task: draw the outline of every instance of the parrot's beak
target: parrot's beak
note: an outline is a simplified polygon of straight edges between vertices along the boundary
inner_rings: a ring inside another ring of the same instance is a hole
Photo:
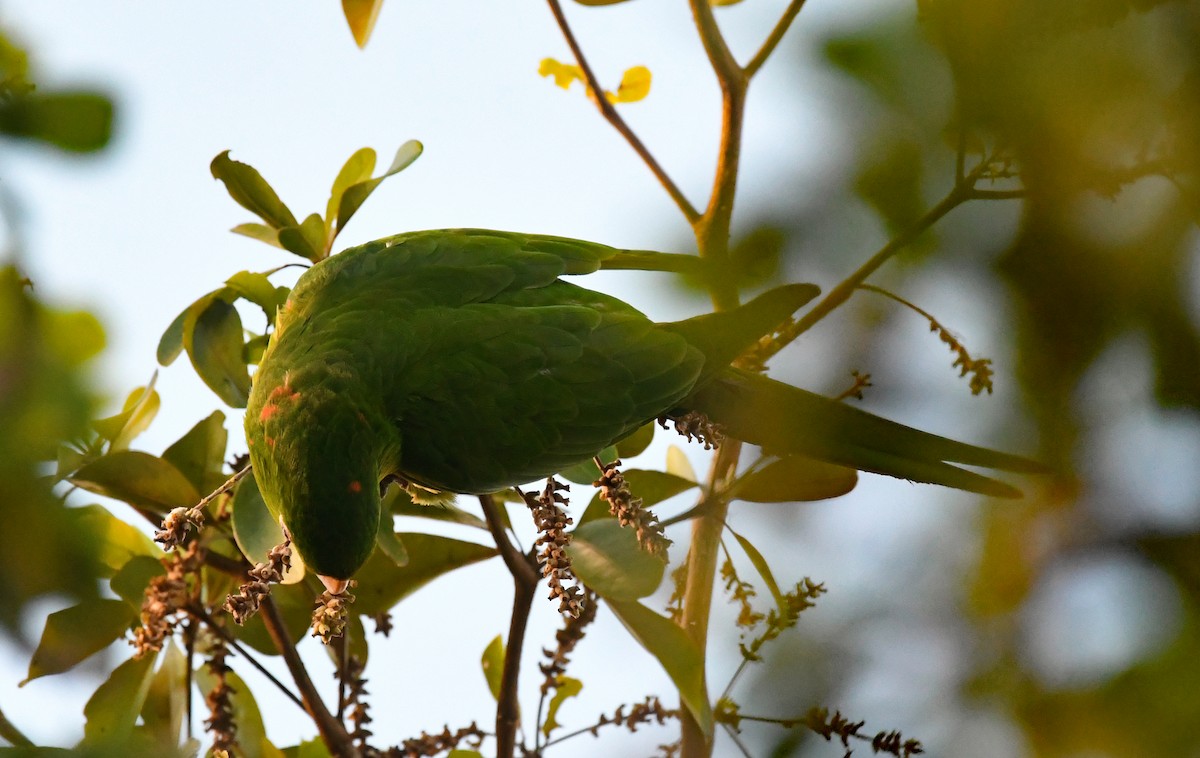
[[[344,593],[348,587],[350,580],[346,579],[340,579],[324,575],[318,575],[319,579],[329,592],[334,595],[339,595]]]

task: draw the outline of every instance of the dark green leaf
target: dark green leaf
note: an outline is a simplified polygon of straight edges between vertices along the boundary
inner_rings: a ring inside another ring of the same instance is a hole
[[[620,600],[634,600],[652,594],[661,582],[665,567],[665,561],[643,550],[638,543],[634,529],[621,527],[615,519],[600,519],[576,529],[566,550],[576,574],[585,584],[605,598]]]
[[[784,457],[746,476],[735,485],[735,497],[741,500],[764,503],[780,502],[811,501],[836,497],[850,492],[857,484],[857,474],[855,470],[797,455]]]
[[[586,460],[561,472],[558,476],[573,483],[590,485],[599,478],[600,472],[594,461]],[[613,462],[618,458],[616,446],[610,446],[601,451],[598,456],[602,462],[607,463]]]
[[[221,411],[216,411],[196,424],[182,437],[163,452],[162,458],[170,463],[191,482],[198,492],[209,493],[224,482],[222,470],[228,435],[224,425],[225,417]]]
[[[679,691],[681,700],[691,713],[705,735],[712,735],[713,717],[705,686],[705,663],[698,646],[678,625],[635,601],[619,601],[607,600],[609,606],[638,643],[658,660]]]
[[[481,657],[481,666],[488,687],[494,699],[499,700],[505,655],[505,645],[502,635],[497,635],[486,647]]]
[[[83,744],[88,745],[109,744],[124,740],[129,736],[141,711],[151,684],[153,667],[157,654],[148,653],[142,657],[127,660],[115,669],[107,680],[95,692],[84,707],[84,714],[86,719]]]
[[[643,502],[643,507],[651,507],[669,498],[697,487],[697,482],[668,473],[654,470],[631,469],[622,473],[634,497],[641,498]],[[601,500],[598,491],[593,497],[579,522],[580,527],[596,519],[610,516],[608,502]]]
[[[286,758],[333,758],[323,742],[319,737],[282,750]]]
[[[388,610],[402,599],[439,576],[459,568],[493,557],[498,552],[491,547],[440,536],[418,533],[401,533],[401,537],[408,549],[409,559],[405,566],[397,566],[393,560],[379,551],[375,552],[357,575],[359,586],[355,592],[357,598],[355,610],[365,615],[373,615]]]
[[[69,152],[94,152],[107,145],[112,134],[113,104],[107,97],[93,92],[44,92],[40,90],[24,96],[5,100],[0,106],[0,133],[42,141]]]
[[[40,677],[65,672],[98,651],[110,645],[122,635],[137,616],[137,611],[122,599],[94,598],[49,615],[39,643],[30,662],[27,677],[21,685]]]
[[[114,592],[128,603],[135,609],[140,609],[144,598],[144,592],[151,579],[157,576],[165,575],[165,570],[159,559],[144,555],[134,555],[110,580],[110,586]]]
[[[241,320],[237,311],[230,303],[219,297],[214,297],[204,310],[196,315],[194,322],[189,319],[185,324],[183,341],[198,375],[223,401],[232,407],[245,408],[250,388],[250,377],[243,359],[243,332]]]
[[[405,169],[421,155],[424,146],[418,141],[411,140],[402,145],[398,150],[391,165],[385,173],[378,177],[353,184],[346,189],[339,203],[338,214],[338,230],[342,230],[365,200],[379,185],[383,180]]]
[[[286,250],[308,260],[315,262],[322,258],[322,248],[313,246],[308,238],[299,226],[289,226],[279,230],[278,237],[280,245]]]
[[[616,444],[617,456],[624,461],[641,454],[652,442],[657,424],[654,420],[640,427],[634,432],[620,441]]]
[[[542,734],[548,737],[552,730],[561,726],[557,721],[556,717],[560,707],[568,698],[576,696],[581,692],[583,685],[581,680],[561,675],[557,679],[554,694],[548,705],[545,721],[542,726]]]
[[[278,229],[298,225],[295,217],[257,170],[246,164],[228,158],[229,151],[224,151],[214,158],[210,167],[213,176],[223,182],[232,198],[240,205],[258,216],[271,227]]]
[[[85,490],[157,512],[164,512],[176,507],[191,507],[201,500],[198,491],[176,467],[165,460],[143,452],[123,450],[99,458],[83,466],[70,477],[69,481]]]
[[[231,506],[232,512],[231,522],[236,542],[245,557],[253,564],[265,562],[270,551],[284,542],[284,536],[278,520],[270,511],[262,497],[252,471],[237,484]],[[305,567],[298,553],[292,550],[291,565],[283,577],[283,584],[294,584],[302,579],[305,573]]]
[[[156,358],[161,366],[170,366],[183,350],[183,337],[185,322],[188,316],[191,305],[174,319],[164,332],[157,347]]]

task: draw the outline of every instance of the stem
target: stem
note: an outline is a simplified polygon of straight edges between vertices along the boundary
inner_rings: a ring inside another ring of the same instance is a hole
[[[231,633],[219,624],[202,607],[197,606],[187,608],[190,614],[201,621],[237,653],[264,676],[290,700],[303,709],[305,705],[303,701],[267,669],[241,645]],[[189,655],[194,646],[189,640]]]
[[[690,223],[694,223],[701,217],[698,212],[616,110],[613,104],[607,100],[567,21],[559,0],[547,0],[550,9],[578,65],[583,73],[589,94],[602,115],[626,140],[655,176]]]
[[[305,709],[313,720],[322,739],[332,755],[342,758],[358,757],[358,753],[344,727],[332,714],[321,699],[290,637],[284,619],[273,599],[268,595],[261,604],[261,616],[268,633],[283,659],[299,691]]]
[[[747,64],[744,69],[747,78],[753,77],[773,52],[804,5],[805,0],[791,0],[783,15],[776,24],[759,50]]]
[[[514,580],[513,608],[507,641],[499,695],[497,701],[496,724],[497,758],[513,758],[516,744],[516,733],[519,722],[518,686],[520,665],[526,628],[539,578],[538,572],[525,556],[518,552],[506,535],[495,501],[490,495],[480,495],[479,499],[490,531]]]

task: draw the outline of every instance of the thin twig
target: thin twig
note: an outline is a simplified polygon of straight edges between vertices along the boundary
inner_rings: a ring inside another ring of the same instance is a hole
[[[559,0],[547,0],[550,9],[578,65],[583,73],[590,96],[604,118],[622,135],[659,181],[688,221],[693,224],[700,218],[700,214],[690,202],[620,115],[612,103],[605,98],[604,92],[583,53],[565,16]]]
[[[787,8],[758,51],[746,65],[744,69],[747,78],[751,78],[755,75],[775,49],[804,5],[806,0],[792,0]]]
[[[238,642],[229,631],[219,624],[202,608],[198,606],[192,606],[187,609],[190,614],[201,621],[219,636],[242,657],[280,690],[280,692],[302,709],[306,708],[303,701],[282,682],[268,670]]]
[[[753,758],[753,756],[740,739],[735,729],[730,724],[722,724],[727,734],[745,757],[746,758]]]
[[[489,528],[514,581],[513,607],[505,653],[500,689],[497,700],[496,725],[497,758],[512,758],[515,752],[517,730],[520,718],[518,692],[520,665],[526,628],[539,578],[538,572],[526,556],[517,551],[507,536],[494,499],[489,495],[480,495],[479,500]]]

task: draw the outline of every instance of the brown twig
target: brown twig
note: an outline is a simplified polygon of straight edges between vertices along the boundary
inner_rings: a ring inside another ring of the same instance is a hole
[[[773,52],[804,5],[806,0],[792,0],[783,14],[758,51],[746,65],[744,70],[747,78],[753,77]]]
[[[604,97],[603,90],[581,49],[565,16],[559,0],[547,0],[550,9],[579,67],[583,73],[590,96],[602,115],[626,140],[655,176],[690,223],[695,223],[700,217],[699,213],[661,166],[616,110],[615,106]]]
[[[521,657],[527,624],[539,578],[536,567],[526,556],[519,552],[508,538],[495,500],[489,495],[480,495],[479,499],[489,529],[514,582],[513,608],[507,641],[499,695],[497,699],[496,728],[497,758],[512,758],[515,752],[517,728],[519,724],[518,688]]]

